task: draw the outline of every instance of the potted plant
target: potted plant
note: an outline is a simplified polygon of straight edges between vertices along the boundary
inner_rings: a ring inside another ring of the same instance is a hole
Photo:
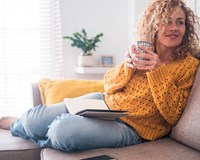
[[[93,53],[90,51],[94,50],[95,52],[97,45],[98,44],[96,43],[101,42],[99,38],[103,36],[103,33],[98,34],[95,36],[91,38],[88,38],[87,34],[85,30],[83,28],[81,32],[76,32],[71,35],[73,36],[65,36],[62,38],[67,39],[68,39],[72,41],[71,46],[76,47],[81,49],[82,51],[79,56],[78,59],[78,65],[81,66],[93,66]]]

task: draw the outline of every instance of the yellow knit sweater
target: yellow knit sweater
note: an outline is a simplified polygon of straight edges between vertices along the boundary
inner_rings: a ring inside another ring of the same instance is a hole
[[[129,113],[129,115],[121,118],[123,121],[135,129],[139,135],[145,139],[149,140],[153,140],[161,137],[169,133],[171,128],[179,119],[183,111],[193,83],[199,63],[199,61],[191,56],[188,55],[184,60],[178,60],[166,65],[164,64],[160,67],[152,72],[146,71],[135,70],[126,66],[124,62],[117,67],[110,70],[106,73],[104,79],[104,83],[106,95],[105,99],[110,109],[127,110]]]

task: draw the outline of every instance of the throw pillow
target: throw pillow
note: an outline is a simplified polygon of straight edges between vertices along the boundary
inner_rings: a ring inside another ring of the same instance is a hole
[[[42,102],[43,106],[44,104],[49,105],[57,103],[62,102],[64,98],[71,98],[79,96],[92,92],[104,92],[103,80],[80,80],[76,79],[62,80],[54,80],[44,79],[39,82],[39,87],[41,95]]]

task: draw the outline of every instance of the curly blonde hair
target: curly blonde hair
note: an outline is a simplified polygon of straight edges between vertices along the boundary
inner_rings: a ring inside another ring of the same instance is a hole
[[[176,55],[178,59],[180,58],[184,58],[189,51],[193,56],[196,54],[199,44],[198,32],[199,30],[199,23],[198,18],[190,8],[186,6],[186,4],[181,0],[152,0],[152,1],[146,9],[140,20],[138,27],[138,31],[139,37],[143,40],[149,41],[151,45],[154,48],[152,48],[156,53],[156,46],[155,44],[157,39],[157,35],[158,27],[160,23],[164,25],[166,23],[167,17],[170,12],[175,7],[179,6],[184,12],[186,17],[185,24],[186,30],[185,34],[181,43],[176,49]]]

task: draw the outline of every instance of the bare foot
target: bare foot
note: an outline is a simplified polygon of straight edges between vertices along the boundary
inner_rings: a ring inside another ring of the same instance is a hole
[[[1,118],[0,119],[0,128],[3,129],[10,130],[10,126],[18,119],[14,117],[3,117]]]

